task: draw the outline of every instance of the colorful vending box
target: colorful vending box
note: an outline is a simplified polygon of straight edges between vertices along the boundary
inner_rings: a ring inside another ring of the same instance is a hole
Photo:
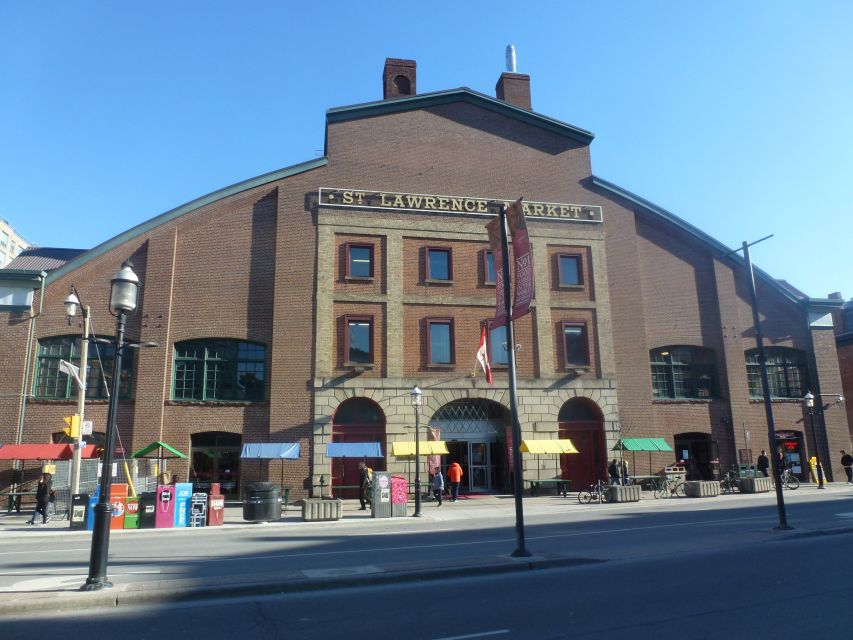
[[[193,487],[192,483],[178,483],[174,485],[175,489],[174,524],[174,528],[184,528],[189,526],[190,522],[190,507],[192,496],[192,491]]]
[[[138,497],[128,497],[126,501],[126,509],[124,521],[124,529],[134,529],[139,528],[139,509],[140,503]]]
[[[155,508],[155,524],[156,528],[174,528],[175,498],[175,487],[172,485],[159,485],[157,488],[157,494]]]
[[[126,503],[128,495],[128,485],[124,483],[115,483],[110,486],[109,501],[111,509],[110,529],[123,529],[126,512]]]

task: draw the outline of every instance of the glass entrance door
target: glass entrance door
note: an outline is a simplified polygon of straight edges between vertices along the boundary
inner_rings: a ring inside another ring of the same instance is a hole
[[[469,490],[473,492],[481,492],[491,490],[491,471],[490,448],[487,442],[483,442],[469,441],[469,450],[470,470],[469,477],[470,483]]]
[[[484,492],[494,490],[494,470],[490,442],[485,440],[458,440],[454,441],[447,441],[449,455],[443,458],[444,466],[456,460],[462,466],[463,474],[460,489],[464,492]]]

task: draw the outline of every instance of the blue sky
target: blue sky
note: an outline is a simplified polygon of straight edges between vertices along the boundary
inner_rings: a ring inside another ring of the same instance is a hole
[[[503,66],[505,45],[516,44],[519,72],[530,74],[534,110],[596,133],[592,148],[593,172],[666,208],[729,246],[775,234],[751,252],[756,265],[818,298],[836,290],[853,298],[853,264],[847,252],[853,232],[853,3],[846,0],[677,2],[341,2],[27,2],[0,2],[0,213],[30,241],[43,246],[88,248],[165,211],[229,184],[322,155],[325,109],[381,98],[381,72],[385,57],[417,59],[419,93],[464,86],[492,95]]]

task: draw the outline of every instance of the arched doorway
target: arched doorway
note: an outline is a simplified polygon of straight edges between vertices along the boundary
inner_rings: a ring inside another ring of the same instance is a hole
[[[510,421],[509,413],[503,405],[490,400],[478,398],[468,398],[453,401],[441,407],[429,422],[429,428],[438,430],[438,439],[446,441],[449,454],[441,459],[443,473],[449,464],[455,461],[462,465],[463,475],[460,490],[464,493],[477,493],[509,489],[510,485],[506,431]]]
[[[573,490],[582,490],[600,479],[606,480],[607,455],[603,416],[599,408],[593,401],[586,398],[574,398],[563,404],[558,415],[559,429],[559,437],[571,439],[579,454],[561,455],[561,474],[564,479],[570,479]]]
[[[687,480],[715,480],[719,474],[717,444],[709,434],[698,432],[688,432],[690,433],[675,434],[674,439],[676,458],[685,464],[687,472]]]
[[[242,435],[233,433],[214,431],[191,434],[190,458],[191,462],[190,479],[198,490],[210,489],[211,483],[220,483],[222,493],[226,495],[239,495],[239,467],[242,448]]]
[[[339,405],[333,417],[332,432],[332,443],[361,442],[377,442],[381,444],[383,454],[387,455],[386,446],[386,427],[384,413],[376,403],[366,398],[350,398]],[[354,498],[358,496],[358,488],[340,489],[338,487],[357,487],[360,481],[358,464],[362,459],[334,458],[331,465],[331,483],[334,496],[346,498]],[[381,471],[386,469],[386,458],[372,459],[366,461],[371,468]]]

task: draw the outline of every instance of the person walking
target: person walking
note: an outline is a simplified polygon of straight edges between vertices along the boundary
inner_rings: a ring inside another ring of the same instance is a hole
[[[842,457],[841,458],[841,464],[843,467],[847,476],[847,484],[853,484],[853,457],[844,450],[841,450]]]
[[[444,488],[444,479],[440,468],[437,468],[432,480],[434,497],[437,502],[437,506],[442,506],[442,495]]]
[[[42,524],[47,524],[51,519],[47,512],[48,507],[50,500],[50,496],[52,484],[52,475],[49,473],[44,473],[39,481],[36,493],[36,507],[32,516],[27,524],[34,525],[37,514],[41,514],[42,518]]]
[[[454,461],[447,469],[451,490],[451,496],[450,501],[454,502],[458,501],[459,489],[463,473],[462,469],[458,462]]]
[[[359,492],[360,510],[366,510],[366,504],[369,503],[368,491],[370,484],[370,473],[365,462],[360,462],[358,466],[360,475],[359,484]]]
[[[613,459],[610,463],[608,467],[608,473],[610,477],[610,481],[611,485],[619,485],[620,483],[619,479],[620,475],[619,467],[617,459]]]
[[[629,472],[628,465],[627,461],[623,458],[620,463],[621,471],[621,475],[622,485],[629,486]]]
[[[762,473],[764,477],[769,477],[769,469],[770,463],[765,450],[761,450],[761,452],[757,460],[757,469]]]

